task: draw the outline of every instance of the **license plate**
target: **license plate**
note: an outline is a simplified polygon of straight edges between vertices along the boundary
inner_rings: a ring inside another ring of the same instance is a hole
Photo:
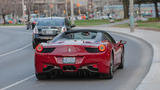
[[[63,63],[66,64],[74,64],[76,60],[75,57],[64,57],[63,59]]]
[[[46,34],[53,34],[53,31],[49,30],[46,30]]]
[[[52,37],[40,37],[40,39],[45,39],[50,40],[54,38]]]

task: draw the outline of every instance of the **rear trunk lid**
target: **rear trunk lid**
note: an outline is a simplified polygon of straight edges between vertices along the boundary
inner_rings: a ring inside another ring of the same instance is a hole
[[[42,27],[38,27],[39,34],[42,35],[56,35],[60,33],[61,29],[61,27],[57,27],[47,26],[40,26]]]

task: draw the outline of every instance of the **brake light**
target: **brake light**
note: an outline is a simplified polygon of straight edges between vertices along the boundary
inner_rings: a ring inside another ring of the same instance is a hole
[[[38,30],[36,26],[33,31],[34,34],[38,34]]]
[[[42,52],[43,48],[43,47],[40,43],[36,48],[37,53],[38,52]]]
[[[97,68],[97,65],[95,64],[92,65],[93,68]]]
[[[101,46],[100,44],[98,48],[99,50],[99,51],[103,52],[103,51],[107,50],[106,49],[105,45],[101,44]]]
[[[43,68],[47,68],[49,66],[45,64],[44,63]]]

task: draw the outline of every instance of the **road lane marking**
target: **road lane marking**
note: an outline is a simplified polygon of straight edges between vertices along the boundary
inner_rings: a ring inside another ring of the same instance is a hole
[[[0,57],[8,55],[22,50],[32,45],[30,44],[28,44],[23,47],[9,52],[2,54],[0,54]]]
[[[10,88],[20,84],[34,77],[36,75],[32,75],[22,80],[16,82],[12,84],[0,89],[1,90],[6,90]]]

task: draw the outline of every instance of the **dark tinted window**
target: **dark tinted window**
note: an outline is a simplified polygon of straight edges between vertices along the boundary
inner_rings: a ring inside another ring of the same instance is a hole
[[[108,40],[113,43],[116,43],[114,39],[107,33],[104,33],[103,36],[103,40]]]
[[[97,35],[97,32],[68,32],[70,33],[65,33],[63,34],[63,38],[68,39],[79,39],[84,40],[87,39],[85,40],[90,39],[95,39]]]
[[[37,26],[64,26],[64,19],[40,19],[42,20],[38,20],[38,22]]]

